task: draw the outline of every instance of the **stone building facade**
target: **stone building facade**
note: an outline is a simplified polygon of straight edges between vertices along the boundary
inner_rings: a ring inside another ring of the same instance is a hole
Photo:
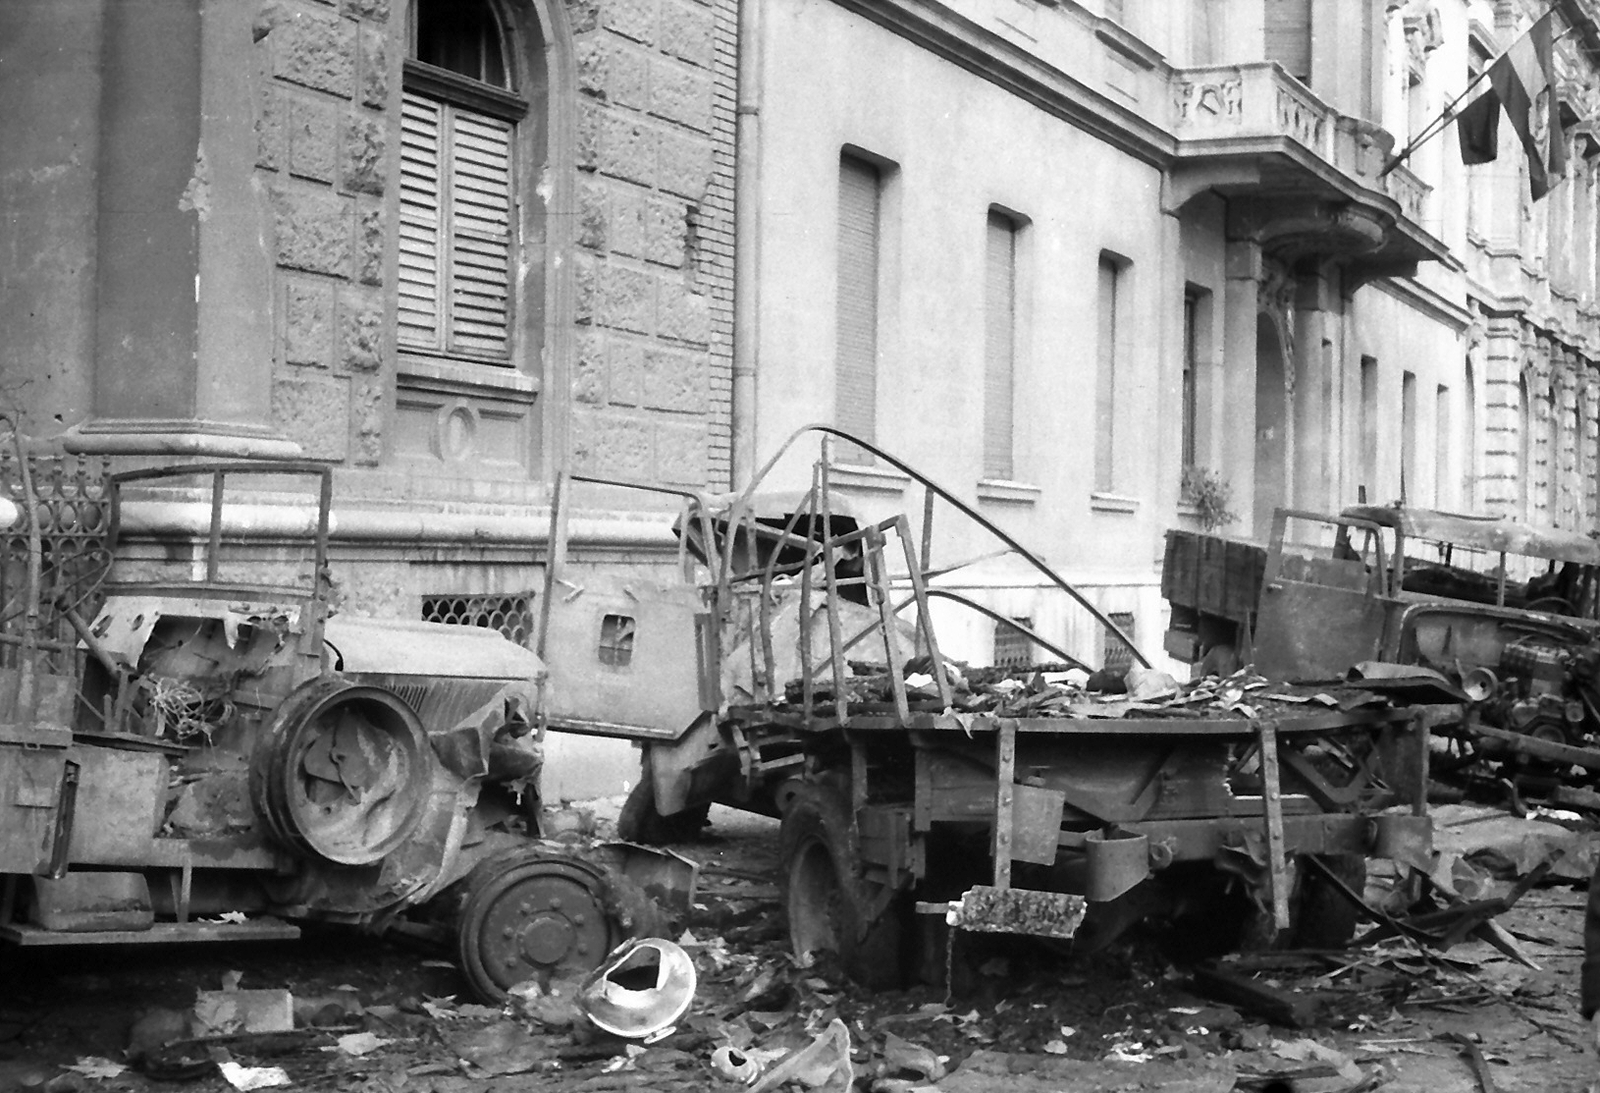
[[[134,465],[185,457],[310,458],[336,468],[335,575],[346,611],[496,625],[525,639],[536,608],[557,470],[675,489],[729,490],[805,421],[845,423],[908,459],[1045,555],[1153,654],[1165,623],[1157,580],[1164,529],[1199,519],[1184,480],[1204,470],[1231,489],[1232,533],[1261,535],[1275,505],[1337,509],[1359,494],[1590,527],[1600,518],[1600,309],[1594,3],[1559,0],[1558,91],[1571,149],[1567,178],[1534,203],[1508,125],[1496,162],[1463,168],[1451,130],[1384,168],[1545,6],[1516,0],[539,0],[11,0],[0,17],[0,387],[38,445]],[[584,481],[574,485],[571,554],[579,567],[650,571],[672,560],[669,502]],[[947,579],[1092,661],[1122,655],[1075,609],[999,559]],[[864,514],[921,513],[921,495],[905,477],[862,460],[833,478]],[[994,656],[999,638],[987,621],[953,621],[947,646],[972,660]],[[168,558],[192,528],[157,511],[150,527]],[[780,468],[777,484],[804,485],[805,468]],[[292,536],[269,546],[292,561]]]

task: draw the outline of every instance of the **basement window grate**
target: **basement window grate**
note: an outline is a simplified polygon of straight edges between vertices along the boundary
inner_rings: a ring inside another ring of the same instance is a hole
[[[1103,655],[1103,666],[1106,670],[1122,673],[1133,666],[1133,653],[1131,648],[1114,633],[1107,628],[1104,632]],[[1135,619],[1133,612],[1111,612],[1106,616],[1118,629],[1132,637]]]
[[[443,595],[422,597],[422,620],[455,625],[478,626],[496,630],[518,645],[527,646],[533,631],[532,595],[508,595]]]
[[[1030,639],[1010,626],[997,622],[995,623],[993,664],[998,667],[1016,668],[1029,666],[1032,662],[1033,644]],[[1032,629],[1032,620],[1028,617],[1014,617],[1012,621],[1022,626]]]

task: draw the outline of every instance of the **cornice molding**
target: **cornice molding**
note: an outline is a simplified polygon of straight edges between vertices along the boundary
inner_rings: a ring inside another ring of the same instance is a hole
[[[1177,143],[1169,132],[1101,93],[934,0],[834,0],[840,6],[977,75],[1140,160],[1163,169],[1172,163]]]

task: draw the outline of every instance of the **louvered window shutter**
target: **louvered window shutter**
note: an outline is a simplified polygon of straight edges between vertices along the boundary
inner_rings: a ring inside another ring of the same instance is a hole
[[[502,357],[508,356],[508,311],[510,140],[511,126],[504,121],[453,109],[450,225],[450,350]]]
[[[439,256],[441,247],[440,184],[442,160],[440,146],[442,105],[409,92],[403,98],[399,229],[398,336],[402,343],[438,350],[443,348],[443,327],[439,297]]]
[[[838,234],[837,330],[836,351],[836,421],[840,427],[870,442],[875,439],[876,395],[879,174],[872,165],[846,156],[841,159]],[[871,462],[867,454],[852,445],[841,447],[840,458],[848,462]]]
[[[1015,254],[1016,226],[1006,216],[991,212],[988,217],[987,231],[985,302],[985,353],[983,423],[983,474],[992,480],[1013,478],[1015,297]]]
[[[407,91],[403,104],[398,297],[398,335],[405,345],[477,359],[509,360],[511,124]]]

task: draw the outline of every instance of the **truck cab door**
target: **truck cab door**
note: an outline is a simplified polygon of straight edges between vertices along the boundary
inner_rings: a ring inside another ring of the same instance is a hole
[[[1386,592],[1386,561],[1380,529],[1375,525],[1357,525],[1320,514],[1281,509],[1276,512],[1261,593],[1254,644],[1256,669],[1271,679],[1341,679],[1354,664],[1381,658],[1388,619],[1397,616],[1401,604]],[[1331,525],[1340,532],[1331,549],[1303,548],[1285,542],[1289,519]]]
[[[703,711],[717,708],[714,636],[711,617],[698,588],[687,582],[569,570],[569,577],[555,584],[549,604],[549,621],[545,650],[546,682],[542,705],[549,728],[636,739],[673,740],[685,732]]]

